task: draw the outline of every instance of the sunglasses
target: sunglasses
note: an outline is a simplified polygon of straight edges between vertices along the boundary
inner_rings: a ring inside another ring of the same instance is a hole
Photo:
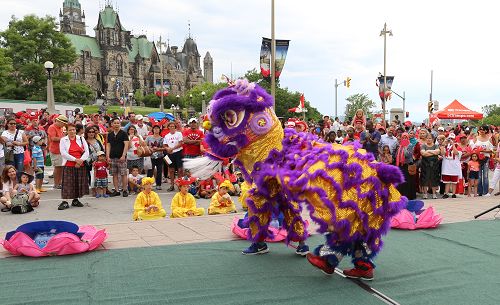
[[[93,133],[97,133],[94,131],[89,131],[87,132],[88,134]]]
[[[16,125],[16,123],[15,122],[12,122],[8,123],[8,125]]]

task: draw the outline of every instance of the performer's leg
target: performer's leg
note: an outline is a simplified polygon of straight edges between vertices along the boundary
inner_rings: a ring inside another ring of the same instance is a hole
[[[257,196],[252,196],[247,200],[249,207],[248,212],[249,226],[251,234],[250,239],[252,242],[251,246],[243,250],[242,254],[246,255],[263,254],[269,252],[267,245],[264,241],[267,236],[268,232],[268,228],[271,218],[272,208],[272,204],[268,203],[264,198]]]
[[[343,272],[347,277],[352,278],[357,278],[365,280],[372,280],[374,276],[374,270],[375,266],[372,260],[375,254],[371,251],[365,243],[360,242],[356,242],[353,247],[352,256],[352,261],[354,265],[354,269],[344,270]]]
[[[327,274],[332,274],[335,272],[335,268],[349,251],[350,245],[343,243],[338,243],[334,245],[330,246],[326,243],[318,246],[312,253],[307,254],[307,258],[310,263],[314,266],[318,268]],[[328,243],[329,235],[328,233],[325,237]]]
[[[292,241],[300,243],[295,251],[297,255],[306,256],[309,252],[309,248],[306,244],[305,241],[308,235],[305,223],[300,214],[300,208],[298,203],[294,202],[289,202],[282,206],[282,210],[284,218],[284,226],[287,230],[287,236],[286,243]]]

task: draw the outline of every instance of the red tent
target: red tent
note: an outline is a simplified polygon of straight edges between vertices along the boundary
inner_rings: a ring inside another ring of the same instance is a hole
[[[479,120],[483,118],[483,114],[478,112],[473,111],[469,109],[456,100],[453,101],[453,102],[440,111],[433,114],[440,119],[458,119],[475,120]]]

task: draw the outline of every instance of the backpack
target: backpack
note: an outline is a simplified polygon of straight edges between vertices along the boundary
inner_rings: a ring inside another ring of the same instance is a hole
[[[22,214],[27,213],[33,211],[33,208],[28,201],[28,195],[26,194],[16,194],[11,200],[11,212],[14,214]]]

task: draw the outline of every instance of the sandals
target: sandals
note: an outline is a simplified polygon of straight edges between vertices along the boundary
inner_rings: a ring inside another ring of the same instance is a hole
[[[63,201],[58,207],[58,210],[64,210],[69,208],[70,207],[68,202],[67,201]]]

